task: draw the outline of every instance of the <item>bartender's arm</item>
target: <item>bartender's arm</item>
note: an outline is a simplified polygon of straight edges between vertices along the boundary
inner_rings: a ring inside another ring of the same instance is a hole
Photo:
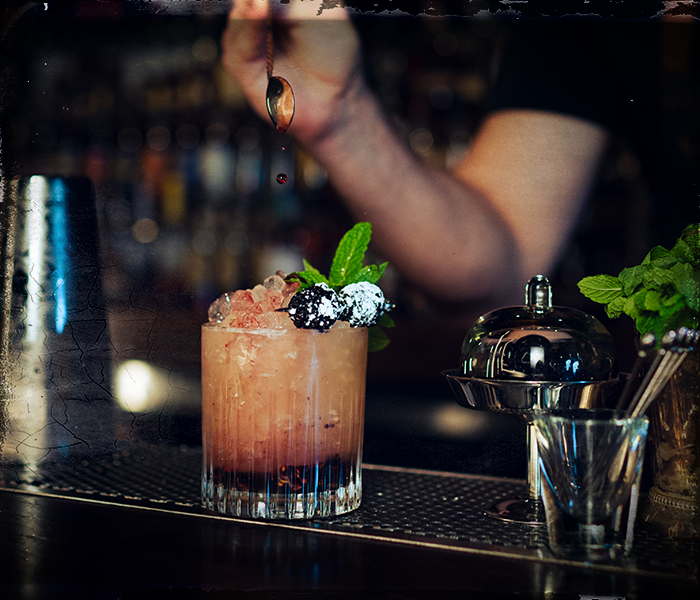
[[[547,112],[507,110],[491,114],[482,125],[466,157],[450,172],[432,168],[419,159],[395,132],[363,79],[359,40],[343,8],[325,9],[318,15],[319,1],[292,1],[275,15],[285,28],[275,48],[274,74],[287,78],[294,90],[297,109],[289,131],[306,151],[318,161],[357,219],[372,222],[374,243],[405,277],[419,284],[430,294],[447,301],[520,302],[523,282],[538,273],[546,274],[554,267],[575,224],[594,178],[608,135],[601,126],[576,118]],[[225,67],[240,82],[256,112],[267,119],[265,104],[266,73],[265,44],[266,0],[237,0],[234,5],[223,41]]]

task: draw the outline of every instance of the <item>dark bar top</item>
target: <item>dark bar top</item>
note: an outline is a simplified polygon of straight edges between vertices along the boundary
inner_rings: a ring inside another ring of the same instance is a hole
[[[359,510],[338,517],[305,521],[260,522],[223,517],[200,507],[201,450],[195,447],[140,443],[105,456],[56,465],[32,474],[5,467],[0,482],[0,590],[3,598],[204,598],[293,595],[352,594],[356,597],[427,597],[438,590],[462,590],[492,598],[497,593],[522,598],[550,593],[555,598],[603,597],[656,598],[663,592],[680,599],[697,593],[697,556],[691,540],[673,540],[638,525],[633,556],[619,564],[594,567],[555,559],[546,548],[546,527],[498,521],[485,516],[482,510],[492,502],[527,490],[524,480],[370,465],[363,468],[363,502]]]

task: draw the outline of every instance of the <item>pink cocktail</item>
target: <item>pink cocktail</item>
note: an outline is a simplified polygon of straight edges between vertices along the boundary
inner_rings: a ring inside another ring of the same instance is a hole
[[[202,327],[202,400],[204,468],[202,484],[202,505],[220,513],[241,517],[275,519],[301,519],[342,514],[357,508],[361,500],[361,464],[368,335],[366,327],[353,327],[341,320],[325,331],[296,328],[286,313],[275,311],[286,303],[294,288],[270,280],[266,281],[267,290],[258,285],[253,291],[236,292],[226,304],[224,311]]]

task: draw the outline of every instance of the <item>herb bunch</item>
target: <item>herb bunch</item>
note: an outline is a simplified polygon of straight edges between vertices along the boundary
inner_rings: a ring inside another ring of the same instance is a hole
[[[623,269],[617,277],[609,275],[598,275],[583,278],[578,284],[579,289],[587,298],[604,305],[607,316],[613,319],[625,314],[632,318],[639,334],[653,333],[659,341],[667,331],[683,326],[697,329],[700,315],[700,224],[687,225],[671,250],[658,246],[652,248],[640,265]]]

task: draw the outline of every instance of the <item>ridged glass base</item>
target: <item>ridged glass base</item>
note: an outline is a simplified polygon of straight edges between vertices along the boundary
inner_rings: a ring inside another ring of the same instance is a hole
[[[347,513],[359,507],[361,502],[362,489],[360,476],[350,478],[346,485],[314,492],[296,493],[291,491],[284,493],[242,491],[225,487],[220,483],[215,483],[214,478],[204,474],[202,481],[202,503],[205,508],[225,515],[255,519],[272,519],[285,520],[330,517]]]

